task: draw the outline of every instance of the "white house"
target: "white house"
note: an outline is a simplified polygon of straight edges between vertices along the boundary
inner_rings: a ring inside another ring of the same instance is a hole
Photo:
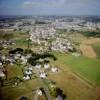
[[[33,70],[31,66],[27,68],[30,70],[31,72]]]
[[[41,65],[40,64],[36,64],[35,67],[36,68],[40,69],[41,67]]]
[[[58,95],[56,99],[57,100],[64,100],[62,96]]]
[[[0,77],[4,77],[5,75],[0,68]]]
[[[73,47],[71,46],[66,47],[70,50],[73,50]]]
[[[25,73],[27,75],[31,75],[32,73],[32,71],[28,70],[26,70]]]
[[[16,54],[16,56],[21,57],[21,54]]]
[[[3,46],[6,50],[7,47],[7,44],[3,44]]]
[[[46,78],[46,74],[47,73],[44,72],[40,73],[40,78],[44,78],[42,79]]]
[[[25,80],[29,80],[30,79],[29,75],[27,75],[22,78]]]
[[[28,58],[32,57],[31,56],[31,54],[29,54],[25,57]]]
[[[36,92],[39,96],[42,96],[42,92],[39,88]]]
[[[0,66],[2,66],[2,62],[0,62]]]
[[[14,57],[15,59],[19,59],[19,56],[15,55]]]
[[[52,66],[51,71],[54,73],[58,71],[58,68],[54,67],[53,68]]]
[[[47,64],[44,64],[44,68],[46,69],[50,68],[50,64],[49,63],[45,63]]]
[[[4,60],[7,58],[3,55],[2,58]]]
[[[23,56],[21,57],[22,63],[22,64],[26,64],[27,63],[27,59]]]

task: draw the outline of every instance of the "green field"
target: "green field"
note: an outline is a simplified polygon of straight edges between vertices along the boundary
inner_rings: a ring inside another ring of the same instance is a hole
[[[16,46],[23,48],[25,47],[26,49],[28,46],[28,41],[24,39],[18,39],[20,40],[16,40]]]
[[[25,32],[15,31],[14,34],[14,38],[16,42],[16,46],[15,47],[27,48],[28,44],[28,41],[25,39],[28,39],[28,34]]]
[[[71,69],[73,72],[77,73],[84,78],[88,80],[94,84],[97,85],[95,84],[100,84],[100,62],[95,59],[92,59],[84,57],[83,56],[77,57],[70,55],[61,54],[57,53],[56,56],[58,56],[58,59],[59,63],[63,64],[67,67]]]

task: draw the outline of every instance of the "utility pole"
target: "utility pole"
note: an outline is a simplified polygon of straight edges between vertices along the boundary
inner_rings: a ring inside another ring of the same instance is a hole
[[[29,51],[30,47],[30,36],[29,32],[31,31],[28,30],[27,32],[28,36],[27,43],[28,41],[27,48]]]

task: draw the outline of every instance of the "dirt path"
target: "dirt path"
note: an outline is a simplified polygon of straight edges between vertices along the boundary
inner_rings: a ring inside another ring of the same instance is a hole
[[[33,73],[35,73],[38,78],[40,83],[42,86],[46,95],[47,100],[52,100],[51,97],[51,95],[48,87],[45,83],[43,79],[41,79],[39,74],[39,70],[38,70],[34,68]],[[37,95],[34,99],[34,100],[38,100],[38,99]]]
[[[95,87],[87,82],[87,81],[83,79],[78,75],[72,72],[70,72],[71,75],[75,77],[80,81],[86,86],[90,88],[94,88]]]

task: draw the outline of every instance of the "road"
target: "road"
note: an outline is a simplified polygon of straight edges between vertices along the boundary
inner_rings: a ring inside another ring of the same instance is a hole
[[[35,73],[39,80],[42,86],[42,87],[44,90],[47,100],[52,100],[50,93],[50,92],[47,85],[45,84],[44,80],[40,78],[39,74],[39,70],[38,70],[34,68],[33,71]],[[38,96],[36,94],[34,100],[38,100]]]

